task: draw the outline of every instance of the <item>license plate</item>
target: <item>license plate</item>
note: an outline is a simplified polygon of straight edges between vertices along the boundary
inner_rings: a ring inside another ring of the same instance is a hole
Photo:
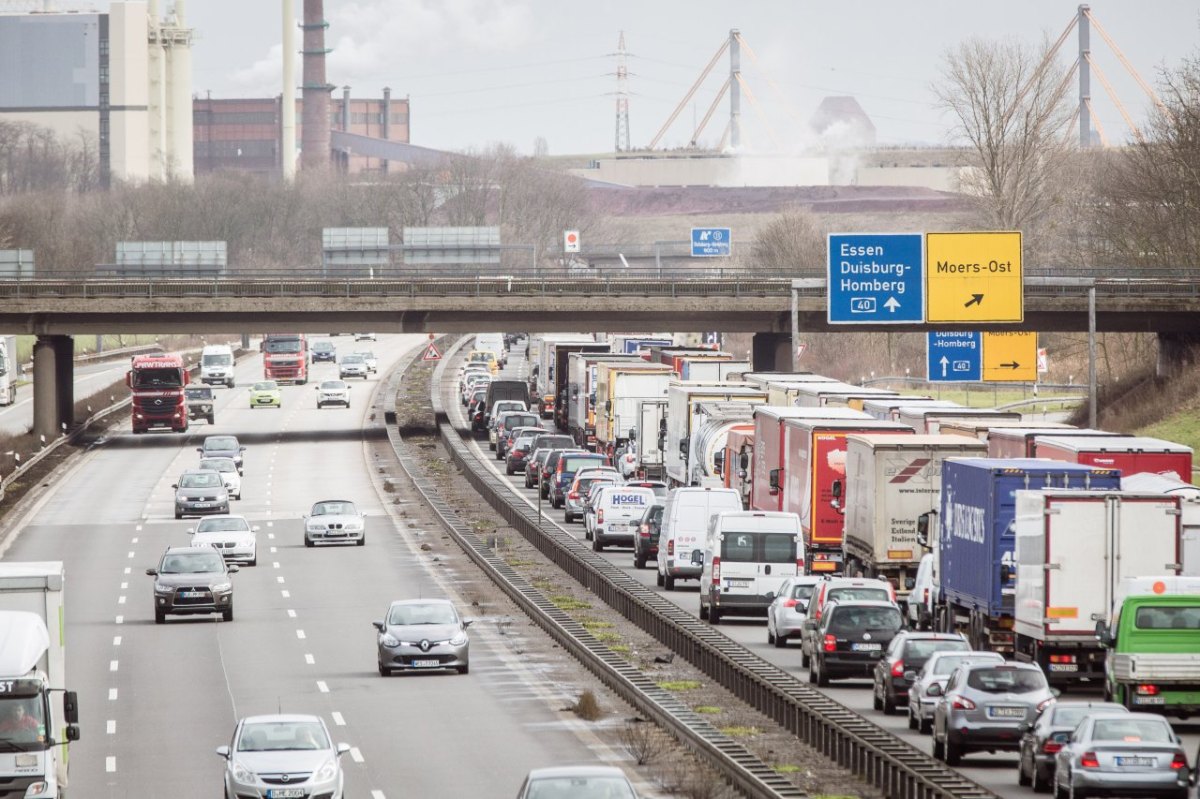
[[[749,588],[751,585],[751,580],[733,579],[728,579],[726,582],[728,588]]]
[[[1133,698],[1135,704],[1148,705],[1165,705],[1165,697],[1159,696],[1135,696]]]
[[[1052,663],[1048,665],[1051,672],[1078,672],[1078,664],[1060,664]]]
[[[883,646],[879,643],[855,643],[851,647],[852,651],[880,651]]]
[[[1024,718],[1026,709],[1014,707],[993,707],[988,709],[988,716],[992,718]]]
[[[268,799],[302,799],[305,795],[305,789],[301,788],[285,788],[281,789],[269,789],[267,792]]]
[[[196,508],[206,508],[210,507],[211,503],[205,502],[196,502],[198,503],[193,503]]]
[[[431,667],[436,667],[440,666],[440,661],[436,659],[414,659],[411,664],[415,667],[422,667],[426,668]]]
[[[1128,756],[1124,757],[1119,756],[1115,758],[1116,766],[1146,767],[1150,767],[1156,764],[1155,758],[1145,757]]]
[[[204,596],[204,592],[188,591],[186,592],[180,592],[179,595],[182,598],[192,599],[197,598],[201,598]]]

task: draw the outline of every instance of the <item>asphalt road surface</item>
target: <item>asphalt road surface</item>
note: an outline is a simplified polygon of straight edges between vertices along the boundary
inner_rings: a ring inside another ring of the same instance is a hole
[[[129,366],[124,359],[112,362],[77,365],[74,372],[74,388],[76,400],[83,399],[122,379]],[[19,434],[26,432],[32,427],[33,417],[33,383],[18,386],[16,401],[10,405],[0,406],[0,433]],[[103,402],[97,401],[96,408],[110,404],[105,397]],[[124,390],[116,396],[118,400],[128,393]]]

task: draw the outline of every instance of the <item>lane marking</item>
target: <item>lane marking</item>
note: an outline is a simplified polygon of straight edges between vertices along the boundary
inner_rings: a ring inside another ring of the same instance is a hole
[[[118,605],[122,605],[126,603],[126,596],[122,595],[118,597]]]
[[[139,524],[135,526],[135,531],[142,531],[143,527],[141,524]]]
[[[315,665],[315,660],[313,655],[306,653],[304,657],[307,665]]]
[[[272,562],[272,567],[278,570],[281,566],[279,562]]]
[[[270,550],[271,554],[277,553],[277,547],[271,545]]]
[[[114,636],[113,643],[113,647],[119,647],[122,642],[122,636]]]
[[[360,751],[357,747],[351,747],[350,752],[351,757],[355,762],[360,764],[364,762],[364,759]]]
[[[306,635],[303,629],[296,629],[296,637],[302,640],[306,639]]]
[[[290,592],[285,589],[280,591],[283,598],[290,598]]]
[[[128,586],[128,582],[122,582],[120,586],[121,591],[122,590],[127,590]]]
[[[272,527],[273,525],[273,521],[267,521],[266,524],[267,527]]]
[[[128,558],[132,560],[135,556],[135,551],[129,551],[128,554]]]
[[[331,712],[331,716],[336,726],[345,726],[346,723],[341,713],[336,711]]]
[[[116,756],[107,756],[105,762],[106,772],[111,773],[115,773],[117,769],[116,768]]]
[[[123,623],[124,619],[123,615],[118,615],[117,617],[116,615],[115,623],[119,625]]]
[[[278,575],[276,579],[278,584],[283,584],[285,583],[285,579],[282,575]]]
[[[327,685],[324,681],[317,681],[317,685],[319,692],[324,693],[329,693],[329,689]]]
[[[293,609],[287,609],[287,615],[291,618],[296,618],[297,615],[295,610]]]
[[[111,719],[106,721],[106,733],[110,735],[115,734],[116,730],[116,721]]]
[[[119,664],[119,660],[110,660],[110,672],[114,672],[118,671]]]
[[[118,688],[110,688],[109,690],[108,697],[109,701],[116,701],[118,697]]]
[[[131,574],[131,567],[125,567],[124,570],[124,574],[128,575]]]
[[[268,533],[268,538],[273,540],[275,537],[276,536],[272,533]]]
[[[133,537],[131,540],[131,544],[137,544],[139,541],[138,537]]]

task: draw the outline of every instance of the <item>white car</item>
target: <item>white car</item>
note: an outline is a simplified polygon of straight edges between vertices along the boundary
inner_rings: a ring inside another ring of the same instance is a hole
[[[323,408],[327,405],[344,405],[346,409],[350,407],[350,398],[351,386],[344,381],[345,380],[327,380],[314,387],[318,393],[317,402],[317,409]]]
[[[371,351],[358,351],[354,354],[361,356],[367,364],[368,371],[372,373],[377,372],[377,356]]]
[[[361,377],[365,380],[368,379],[369,373],[368,365],[365,359],[359,354],[349,354],[344,356],[339,365],[339,378],[344,379],[352,376],[357,377]]]
[[[220,473],[225,488],[231,499],[242,499],[242,479],[235,462],[232,458],[202,458],[198,468],[216,471]]]
[[[345,500],[330,500],[314,503],[310,513],[304,516],[304,542],[306,547],[313,547],[319,544],[342,543],[353,543],[359,546],[365,545],[365,519],[352,502]]]
[[[376,333],[354,333],[354,341],[363,341],[368,340],[373,342],[377,340]]]
[[[256,536],[259,527],[250,525],[245,517],[237,515],[222,515],[208,517],[200,520],[195,528],[189,529],[193,546],[211,546],[217,549],[227,563],[238,563],[255,567],[257,563]]]

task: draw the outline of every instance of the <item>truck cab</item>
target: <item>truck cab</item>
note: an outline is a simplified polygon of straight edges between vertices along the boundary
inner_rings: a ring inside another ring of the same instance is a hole
[[[130,387],[132,396],[132,430],[136,435],[154,428],[168,428],[175,432],[187,432],[189,415],[183,388],[190,382],[190,373],[185,367],[181,356],[175,354],[135,355],[131,360],[131,367],[126,376],[126,384]]]

